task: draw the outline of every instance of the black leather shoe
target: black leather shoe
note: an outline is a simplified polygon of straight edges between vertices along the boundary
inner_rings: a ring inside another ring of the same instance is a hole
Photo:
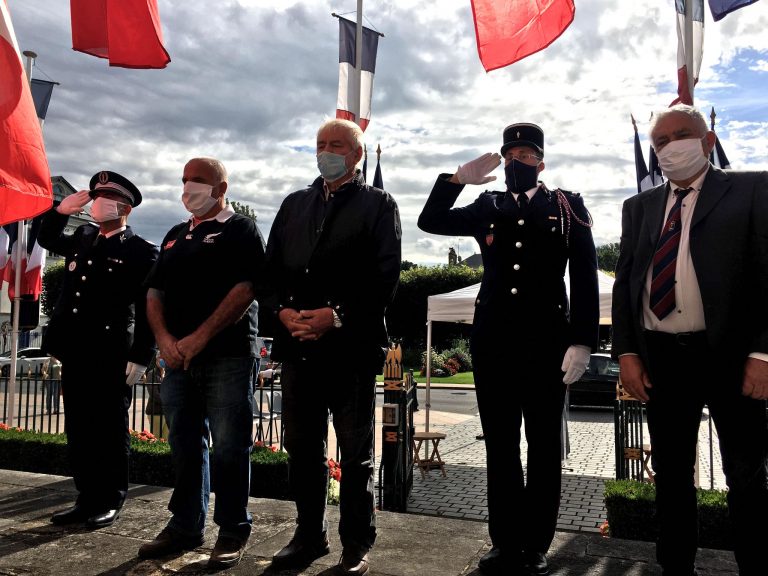
[[[337,567],[337,574],[344,576],[363,576],[369,573],[369,561],[367,553],[354,552],[345,550],[342,554],[341,558]]]
[[[329,554],[330,550],[327,533],[323,532],[317,539],[309,540],[305,538],[295,535],[287,545],[273,556],[272,565],[277,568],[289,568],[304,567],[310,564],[316,559]]]
[[[481,558],[478,563],[478,567],[483,574],[494,575],[506,573],[505,568],[505,559],[500,548],[494,546],[485,554]]]
[[[524,552],[524,567],[527,573],[531,576],[546,576],[550,575],[550,571],[546,557],[544,553],[534,552]]]
[[[214,568],[226,568],[235,566],[240,562],[247,543],[247,537],[245,539],[219,534],[207,566]]]
[[[53,514],[50,520],[54,525],[63,525],[86,522],[91,515],[89,512],[79,505],[75,504],[74,506],[65,510],[59,511]]]
[[[86,527],[93,529],[104,528],[112,525],[119,517],[120,509],[111,509],[107,511],[99,514],[90,516],[86,521]]]
[[[157,558],[171,554],[194,549],[203,544],[203,537],[192,538],[186,537],[167,527],[156,536],[154,540],[141,546],[138,551],[138,556],[143,559]]]

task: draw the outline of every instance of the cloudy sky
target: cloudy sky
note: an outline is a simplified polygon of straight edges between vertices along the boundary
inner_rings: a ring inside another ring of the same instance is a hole
[[[69,3],[65,0],[8,0],[20,49],[38,52],[33,77],[57,81],[43,131],[52,175],[64,176],[77,189],[86,187],[92,173],[105,169],[117,171],[138,184],[146,200],[130,217],[134,229],[156,243],[169,228],[186,216],[180,200],[182,167],[188,158],[202,155],[219,157],[230,170],[229,198],[251,205],[266,238],[283,197],[311,182],[317,175],[314,149],[317,126],[335,114],[338,79],[338,24],[331,11],[355,17],[356,1],[294,0],[158,0],[165,42],[173,61],[163,70],[131,70],[109,67],[106,61],[71,50]],[[631,114],[635,114],[646,154],[648,121],[652,111],[667,106],[676,96],[676,40],[674,0],[576,0],[576,20],[551,47],[510,66],[486,74],[477,55],[470,0],[366,0],[366,25],[381,31],[370,126],[365,135],[371,151],[381,144],[384,185],[400,205],[403,228],[403,259],[423,264],[446,263],[448,248],[454,246],[464,258],[478,251],[474,240],[428,235],[416,228],[417,217],[437,175],[500,146],[503,127],[512,122],[535,122],[544,128],[546,143],[546,169],[540,177],[549,185],[582,193],[593,216],[596,245],[619,241],[621,201],[636,191]],[[701,110],[717,109],[717,130],[734,169],[768,169],[768,2],[757,2],[714,24],[707,7],[703,64],[695,99]],[[456,205],[470,203],[484,188],[468,185]],[[495,173],[503,183],[503,169]]]

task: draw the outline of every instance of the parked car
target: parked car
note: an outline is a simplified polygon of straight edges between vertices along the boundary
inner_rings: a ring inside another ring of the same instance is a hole
[[[613,407],[616,399],[616,388],[619,376],[619,365],[617,361],[611,358],[610,354],[604,353],[596,353],[591,355],[589,365],[581,379],[569,386],[569,407]]]
[[[40,348],[30,347],[17,350],[17,367],[16,369],[17,375],[23,375],[40,373],[42,367],[49,359],[49,355],[45,354]],[[0,358],[0,375],[7,378],[10,374],[11,352],[5,351]]]

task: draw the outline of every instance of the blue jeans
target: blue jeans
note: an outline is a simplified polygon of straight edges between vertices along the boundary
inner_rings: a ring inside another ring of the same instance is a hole
[[[220,534],[243,538],[250,534],[252,519],[247,507],[250,488],[250,455],[253,443],[252,430],[253,397],[251,391],[251,383],[255,362],[255,358],[217,358],[193,364],[186,370],[168,368],[161,387],[161,396],[164,413],[169,427],[169,437],[176,477],[174,491],[168,507],[173,516],[167,527],[185,536],[194,537],[203,535],[209,500],[212,468],[214,489],[217,496],[213,520],[220,528]],[[212,463],[209,467],[209,442],[213,444]]]

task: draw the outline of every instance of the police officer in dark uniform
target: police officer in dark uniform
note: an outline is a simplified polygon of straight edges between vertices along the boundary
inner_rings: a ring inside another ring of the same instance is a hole
[[[126,178],[114,172],[101,171],[90,180],[90,188],[70,195],[44,216],[38,238],[41,246],[67,259],[63,288],[43,338],[42,348],[62,362],[62,384],[69,457],[78,494],[75,506],[52,515],[51,521],[58,525],[85,522],[90,529],[109,526],[117,519],[127,493],[129,448],[128,410],[131,400],[132,385],[139,381],[154,355],[154,340],[146,318],[146,289],[143,283],[158,254],[158,248],[135,234],[126,224],[129,213],[143,200],[138,188]],[[69,216],[80,212],[92,198],[91,215],[98,225],[83,224],[71,235],[63,234]]]
[[[478,563],[483,574],[522,574],[545,575],[550,573],[545,555],[554,537],[560,497],[561,475],[561,421],[566,385],[579,380],[598,341],[599,306],[596,252],[590,228],[592,222],[580,195],[558,189],[549,190],[537,177],[544,168],[543,130],[532,123],[517,123],[504,129],[501,155],[488,153],[458,168],[456,174],[440,174],[417,222],[421,229],[432,234],[474,236],[481,249],[485,269],[475,308],[471,345],[477,399],[486,444],[489,526],[492,548]],[[466,207],[452,207],[466,184],[484,184],[497,178],[489,175],[505,158],[506,191],[487,191]],[[524,419],[528,446],[525,478],[520,455],[520,431]],[[570,303],[567,296],[564,277],[567,263],[570,271]]]

